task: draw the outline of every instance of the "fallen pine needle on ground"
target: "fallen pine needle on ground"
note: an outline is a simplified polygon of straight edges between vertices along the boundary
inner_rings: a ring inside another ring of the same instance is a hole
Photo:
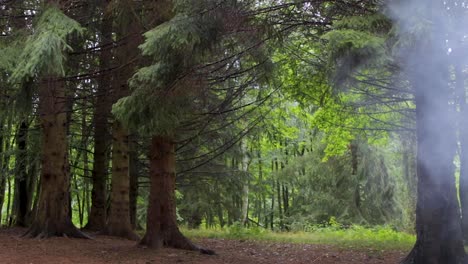
[[[39,240],[35,239],[19,238],[25,229],[0,229],[0,257],[1,263],[25,263],[29,264],[56,263],[66,264],[71,263],[95,264],[100,263],[145,264],[168,263],[192,263],[196,264],[233,263],[245,264],[268,263],[307,263],[336,264],[344,263],[351,264],[356,263],[383,264],[397,263],[405,256],[406,250],[373,250],[342,248],[332,245],[324,245],[262,241],[238,239],[210,238],[193,238],[196,243],[216,251],[217,255],[213,256],[204,255],[194,252],[171,249],[154,250],[137,247],[135,242],[107,236],[96,236],[91,240],[64,238],[64,237]]]

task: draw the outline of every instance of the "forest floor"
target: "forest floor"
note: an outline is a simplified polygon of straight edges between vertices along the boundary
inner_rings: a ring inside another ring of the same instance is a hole
[[[247,240],[213,239],[195,239],[196,243],[202,246],[216,251],[217,255],[211,256],[203,255],[196,252],[170,249],[164,249],[156,251],[145,248],[137,247],[135,242],[106,236],[95,236],[93,240],[73,239],[61,237],[41,240],[20,238],[25,229],[0,229],[0,264],[11,263],[31,264],[78,263],[88,264],[105,263],[152,264],[161,263],[165,264],[176,263],[213,264],[218,263],[222,264],[227,263],[251,264],[264,263],[306,263],[329,264],[333,263],[362,264],[366,263],[373,264],[397,263],[405,256],[405,252],[393,250],[387,251],[358,249],[360,250],[341,249],[334,246],[324,245],[296,244],[269,242],[262,242]]]

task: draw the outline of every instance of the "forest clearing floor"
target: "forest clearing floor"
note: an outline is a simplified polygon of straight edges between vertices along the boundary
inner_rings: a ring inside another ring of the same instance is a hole
[[[405,256],[405,252],[393,250],[386,251],[378,250],[364,250],[340,249],[335,246],[323,245],[297,244],[243,240],[197,238],[194,242],[202,246],[216,251],[217,255],[211,256],[205,255],[195,252],[171,249],[164,249],[157,251],[145,248],[137,247],[135,242],[106,236],[94,236],[93,240],[75,239],[60,237],[40,240],[23,238],[20,237],[26,229],[14,228],[12,229],[0,229],[0,263],[42,264],[47,263],[81,263],[85,264],[108,263],[118,264],[123,263],[151,264],[162,263],[194,263],[199,264],[230,263],[251,264],[264,263],[310,263],[325,264],[338,263],[361,264],[365,263],[374,264],[398,263]]]

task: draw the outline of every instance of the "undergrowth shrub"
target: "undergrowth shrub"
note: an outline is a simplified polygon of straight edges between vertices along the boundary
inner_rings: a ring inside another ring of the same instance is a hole
[[[281,232],[273,231],[259,227],[245,227],[240,223],[236,223],[228,228],[223,229],[219,228],[207,229],[189,230],[184,228],[183,230],[189,237],[198,238],[218,238],[267,241],[287,243],[319,244],[332,245],[339,247],[383,250],[407,250],[411,248],[415,241],[415,236],[404,232],[400,232],[390,226],[374,226],[346,225],[338,222],[335,218],[331,217],[327,223],[319,224],[292,223],[291,227],[297,224],[297,229],[291,228],[291,232]]]

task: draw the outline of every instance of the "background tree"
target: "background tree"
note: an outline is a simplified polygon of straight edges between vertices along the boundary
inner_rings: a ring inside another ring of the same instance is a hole
[[[114,120],[112,127],[112,174],[111,187],[112,185],[110,212],[108,218],[105,233],[111,235],[121,236],[137,240],[138,236],[133,232],[130,220],[129,187],[130,182],[129,165],[129,132],[119,120]],[[114,102],[125,96],[129,93],[128,81],[138,63],[138,50],[137,48],[141,41],[141,27],[139,17],[136,16],[137,12],[136,7],[132,1],[118,1],[116,7],[120,15],[117,21],[118,30],[117,35],[120,45],[116,50],[116,63],[121,67],[117,70],[117,74],[113,79],[113,100]]]
[[[108,123],[109,121],[111,106],[110,95],[111,97],[110,88],[112,80],[112,75],[108,72],[111,66],[112,50],[112,14],[109,7],[110,1],[101,1],[100,12],[103,16],[100,27],[100,40],[99,44],[101,48],[99,59],[99,64],[101,75],[99,76],[96,94],[96,106],[93,117],[94,135],[94,148],[92,177],[93,183],[91,208],[89,214],[88,224],[86,225],[86,229],[93,230],[103,230],[107,220],[107,208],[106,204],[107,196],[107,187],[108,163],[110,139],[110,135]]]

